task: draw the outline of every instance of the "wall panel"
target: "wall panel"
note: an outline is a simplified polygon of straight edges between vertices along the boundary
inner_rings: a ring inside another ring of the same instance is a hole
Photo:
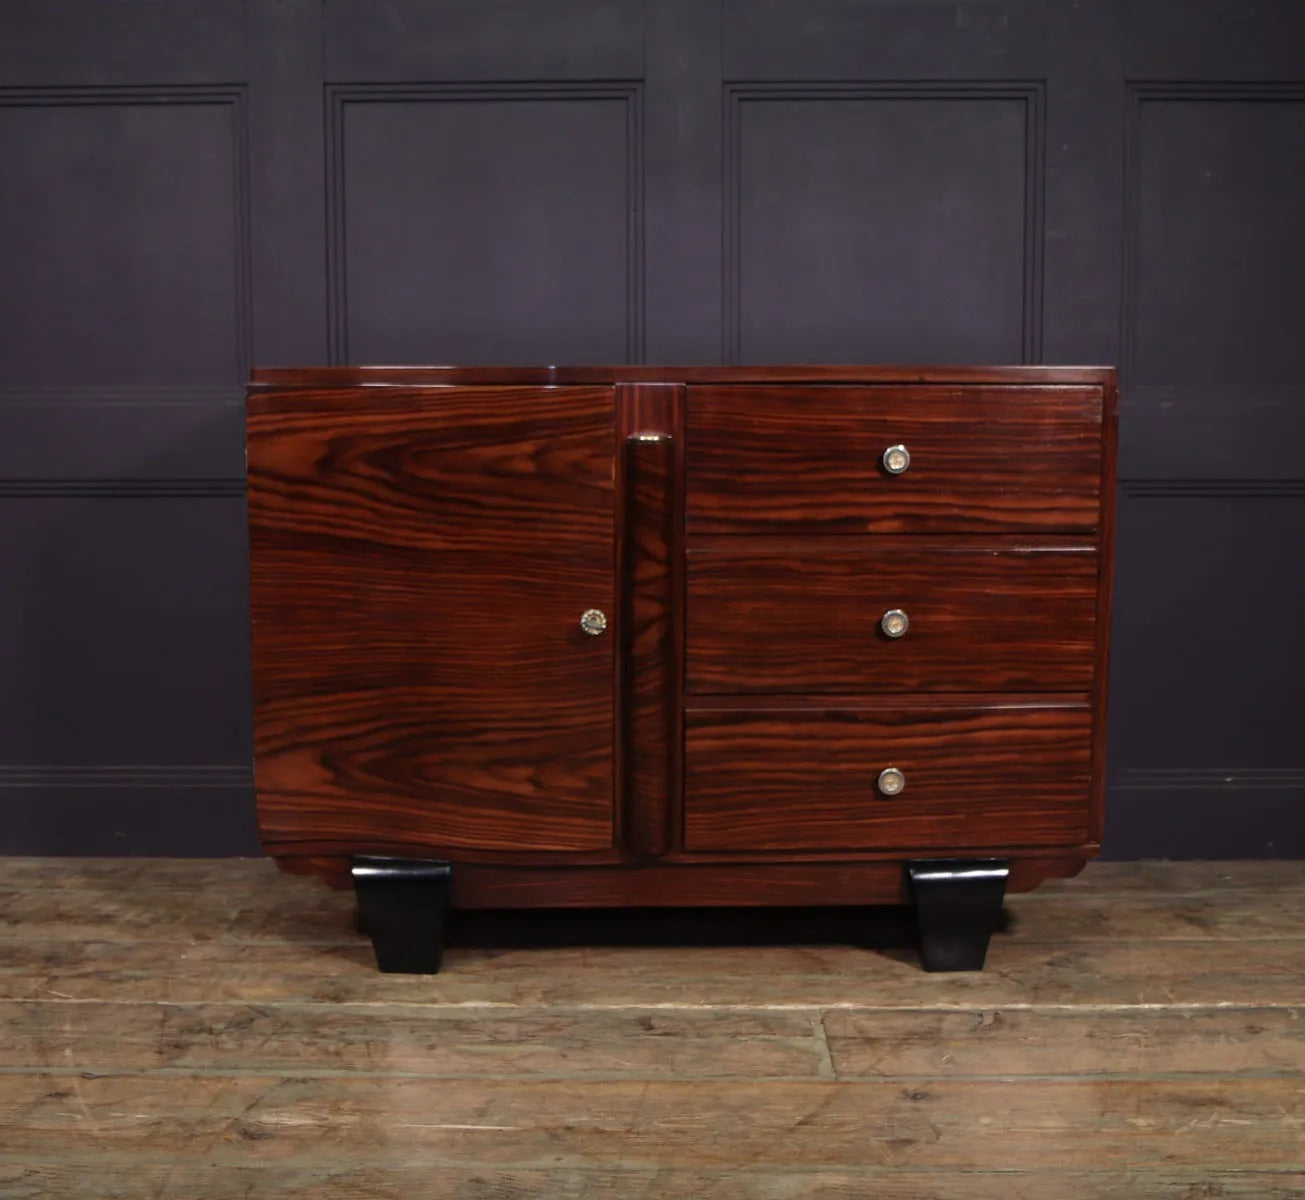
[[[240,482],[151,486],[126,481],[42,483],[38,491],[0,484],[0,560],[20,586],[0,589],[0,661],[6,666],[0,694],[0,803],[8,808],[4,848],[9,852],[166,852],[185,844],[191,853],[247,853],[252,843],[246,545]],[[189,825],[191,833],[173,842],[156,830],[177,835]],[[148,806],[157,827],[141,819]]]
[[[1039,353],[1042,144],[1040,87],[997,83],[991,86],[885,85],[731,85],[726,92],[725,361],[748,362],[877,361],[1034,362]]]
[[[1305,87],[1300,85],[1138,84],[1129,87],[1129,182],[1126,216],[1128,266],[1123,323],[1127,386],[1121,440],[1121,475],[1241,478],[1305,477],[1298,446],[1305,437],[1305,402],[1300,401],[1298,342],[1304,316],[1299,283],[1305,272]]]
[[[331,90],[331,280],[333,359],[338,362],[638,362],[642,352],[640,222],[641,132],[638,85],[429,86],[386,89],[342,87]]]

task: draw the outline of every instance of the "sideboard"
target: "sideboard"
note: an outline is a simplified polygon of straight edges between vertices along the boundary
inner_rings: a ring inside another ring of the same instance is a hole
[[[255,371],[248,390],[247,435],[255,703],[255,773],[262,840],[283,866],[356,888],[360,920],[383,970],[438,971],[444,918],[451,907],[914,905],[926,969],[981,968],[1005,893],[1078,871],[1101,838],[1114,498],[1116,375],[1110,367],[802,367],[272,368]]]

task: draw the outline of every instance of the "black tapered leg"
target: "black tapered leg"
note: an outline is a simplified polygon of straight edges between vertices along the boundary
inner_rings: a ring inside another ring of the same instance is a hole
[[[438,974],[441,966],[445,918],[450,904],[452,867],[448,862],[359,855],[352,859],[351,871],[357,902],[359,930],[370,937],[378,966],[383,973]]]
[[[907,869],[918,922],[922,965],[926,971],[967,971],[983,969],[990,936],[999,923],[1009,868],[1007,860],[920,860],[908,862]]]

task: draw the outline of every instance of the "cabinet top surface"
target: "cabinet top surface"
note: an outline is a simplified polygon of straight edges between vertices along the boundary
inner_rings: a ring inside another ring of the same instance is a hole
[[[640,383],[742,384],[749,383],[861,383],[882,384],[932,383],[1113,385],[1116,376],[1114,367],[1054,365],[955,366],[822,365],[708,366],[509,366],[503,367],[442,365],[420,366],[333,366],[256,368],[251,374],[250,388],[454,385],[542,385]]]

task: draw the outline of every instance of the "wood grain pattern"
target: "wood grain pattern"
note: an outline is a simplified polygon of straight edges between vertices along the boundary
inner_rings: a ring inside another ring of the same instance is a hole
[[[1064,531],[1095,529],[1099,519],[1101,389],[1088,387],[1006,388],[995,386],[852,387],[778,386],[763,389],[738,385],[690,387],[687,403],[687,529],[690,538],[704,533]],[[882,451],[899,442],[909,447],[912,465],[896,478],[882,470]]]
[[[1226,1162],[1263,1170],[1293,1170],[1305,1132],[1305,1092],[1293,1078],[1174,1080],[1101,1079],[1086,1087],[1078,1080],[803,1081],[723,1082],[516,1080],[467,1079],[454,1088],[433,1080],[348,1076],[312,1079],[267,1075],[215,1076],[113,1075],[94,1077],[0,1074],[0,1112],[9,1155],[56,1155],[75,1128],[116,1154],[147,1154],[160,1145],[204,1146],[206,1160],[216,1165],[337,1166],[359,1164],[542,1166],[548,1164],[725,1166],[743,1161],[753,1166],[806,1167],[830,1164],[928,1169],[1035,1169],[1051,1160],[1064,1169],[1122,1169],[1152,1160]],[[974,1118],[984,1112],[1000,1116],[1000,1137]]]
[[[1299,1009],[1264,1006],[1183,1008],[913,1009],[837,1008],[822,1013],[791,1009],[619,1009],[471,1008],[386,1004],[382,1021],[373,1006],[227,1003],[148,1004],[90,1000],[75,1004],[31,1000],[0,1003],[7,1038],[0,1045],[0,1066],[8,1070],[59,1070],[91,1063],[98,1070],[414,1075],[442,1078],[507,1077],[672,1079],[779,1078],[1093,1076],[1305,1073],[1305,1023]]]
[[[751,854],[741,863],[738,854],[675,852],[655,863],[633,864],[579,855],[556,855],[565,862],[521,867],[516,852],[500,853],[503,863],[461,861],[452,889],[455,906],[509,909],[621,907],[815,906],[907,903],[909,899],[901,863],[892,851],[823,853],[779,852]],[[141,907],[106,909],[92,932],[63,916],[49,932],[54,937],[67,930],[92,940],[119,926],[150,932],[156,940],[168,937],[200,912],[213,919],[234,920],[251,940],[266,940],[260,921],[279,937],[307,941],[336,941],[340,930],[355,930],[348,856],[320,857],[295,854],[278,860],[280,866],[297,866],[332,883],[333,904],[311,889],[297,893],[292,914],[270,912],[260,905],[235,913],[219,898],[207,906],[143,899]],[[1080,870],[1093,847],[1081,847],[1060,857],[1020,857],[1013,863],[1007,892],[1026,892],[1049,878],[1061,879]],[[6,920],[32,922],[39,913],[68,913],[56,897],[36,903],[24,899],[29,893],[17,892],[8,898],[0,892],[0,933]],[[480,851],[467,857],[489,859],[493,853]]]
[[[262,1071],[276,1073],[416,1075],[440,1078],[492,1077],[692,1079],[753,1078],[820,1078],[826,1067],[822,1032],[812,1015],[797,1011],[496,1009],[387,1004],[382,1015],[371,1005],[149,1004],[94,1002],[74,1004],[0,1001],[0,1020],[7,1032],[0,1046],[0,1067],[7,1069],[60,1069],[91,1062],[100,1070],[194,1072]]]
[[[460,861],[462,884],[454,884],[454,904],[491,907],[538,907],[546,902],[552,907],[580,907],[631,904],[664,906],[733,904],[768,905],[781,893],[786,905],[818,905],[821,870],[837,867],[825,876],[834,903],[886,903],[899,895],[899,880],[880,873],[880,867],[902,867],[900,851],[888,848],[811,850],[787,849],[748,852],[675,849],[656,860],[644,863],[621,859],[613,851],[561,852],[535,856],[525,865],[518,850],[479,850]],[[1008,890],[1029,890],[1041,880],[1075,875],[1100,847],[1087,841],[1078,845],[1045,849],[1016,848]],[[351,887],[348,858],[340,855],[338,845],[299,843],[293,858],[278,858],[279,865],[298,874],[315,874],[335,887]],[[401,853],[400,843],[381,843],[377,853]],[[683,888],[659,897],[658,888]]]
[[[796,1007],[800,1008],[983,1009],[1078,1005],[1142,1008],[1231,1005],[1305,1009],[1305,955],[1298,941],[1280,938],[1189,941],[1023,941],[1017,933],[992,939],[986,971],[943,976],[922,975],[913,949],[875,950],[849,944],[742,945],[735,942],[688,946],[608,945],[449,947],[439,979],[379,974],[368,942],[359,934],[349,943],[222,943],[201,932],[189,941],[0,939],[0,1000],[74,1001],[418,1004],[594,1008]]]
[[[1090,708],[1086,705],[927,708],[914,703],[891,707],[852,706],[788,710],[778,704],[737,709],[689,707],[686,722],[686,848],[697,849],[827,848],[867,846],[885,848],[953,847],[957,849],[1073,844],[1086,840],[1086,794],[1090,769]],[[907,784],[900,796],[885,797],[876,790],[878,774],[891,765],[905,773]]]
[[[1231,895],[1242,899],[1248,891],[1258,898],[1266,894],[1286,897],[1305,896],[1305,866],[1294,860],[1268,860],[1252,864],[1239,862],[1175,861],[1103,862],[1094,864],[1089,872],[1065,883],[1065,890],[1074,896],[1090,896],[1110,899],[1142,895],[1163,900],[1189,900]]]
[[[910,900],[899,850],[750,851],[745,857],[731,851],[673,851],[655,863],[638,864],[585,861],[523,867],[518,863],[461,862],[453,886],[453,902],[456,907],[525,908],[784,906],[796,907],[906,903]],[[1047,879],[1073,876],[1098,849],[1087,844],[1046,855],[1025,851],[1012,860],[1007,892],[1028,891]],[[341,888],[349,885],[347,857],[305,858],[298,856],[281,860],[284,866],[299,866]],[[945,856],[949,848],[940,845],[933,856]],[[479,852],[477,859],[489,859],[489,853]]]
[[[509,689],[521,708],[545,707],[559,699],[559,679],[570,676],[584,691],[595,691],[600,678],[610,691],[611,638],[585,636],[578,619],[588,606],[610,610],[615,592],[610,570],[610,551],[562,556],[542,540],[512,556],[458,549],[432,553],[365,546],[342,556],[288,541],[275,544],[263,540],[253,549],[258,577],[253,603],[257,660],[256,700],[268,712],[291,708],[305,697],[391,688],[425,690],[451,707],[472,705],[503,701]]]
[[[285,1200],[519,1200],[533,1196],[573,1200],[682,1200],[691,1196],[717,1200],[866,1200],[1048,1200],[1194,1200],[1205,1196],[1234,1200],[1300,1200],[1305,1194],[1305,1172],[1207,1168],[1165,1163],[1111,1170],[906,1170],[833,1166],[810,1170],[734,1165],[726,1168],[547,1166],[522,1167],[421,1165],[261,1166],[232,1165],[212,1166],[159,1158],[163,1151],[153,1153],[150,1161],[89,1151],[63,1154],[55,1161],[0,1164],[0,1186],[23,1200],[57,1196],[67,1200],[138,1200],[143,1195],[203,1197],[207,1200],[246,1200],[250,1197],[273,1196]]]
[[[1110,678],[1110,654],[1114,585],[1114,555],[1117,497],[1117,469],[1119,389],[1117,376],[1113,372],[1103,387],[1099,537],[1100,548],[1095,643],[1095,674],[1093,692],[1093,783],[1090,796],[1090,826],[1093,841],[1100,842],[1104,836],[1107,781],[1106,760],[1108,741],[1107,725]]]
[[[984,1009],[961,1012],[945,1010],[898,1012],[833,1010],[822,1018],[838,1078],[919,1076],[931,1078],[1031,1075],[1067,1076],[1176,1075],[1261,1072],[1299,1075],[1305,1071],[1305,1022],[1297,1009],[1250,1007],[1137,1011],[1130,1009]]]
[[[690,693],[961,690],[1005,692],[1035,690],[1088,692],[1094,677],[1097,563],[1092,550],[1005,549],[968,538],[922,548],[898,540],[842,538],[799,554],[741,543],[734,549],[690,550],[687,561],[686,687]],[[904,609],[911,622],[905,635],[893,640],[880,631],[879,620],[890,609]]]
[[[338,841],[357,851],[382,842],[412,847],[597,851],[612,842],[613,638],[585,636],[577,621],[586,608],[612,609],[614,419],[611,389],[434,388],[424,390],[251,395],[248,428],[254,657],[256,779],[264,844],[287,851],[307,838]]]
[[[1009,910],[1010,930],[1031,940],[1087,942],[1092,941],[1240,941],[1259,938],[1305,938],[1305,909],[1293,893],[1276,893],[1269,889],[1249,895],[1217,889],[1203,893],[1098,895],[1091,892],[1058,891],[1038,896],[1039,903],[1030,904],[1021,895]]]
[[[474,907],[532,908],[544,905],[563,907],[624,906],[634,907],[805,906],[883,904],[906,903],[909,899],[901,861],[889,852],[862,855],[857,862],[852,854],[809,855],[807,861],[789,861],[798,856],[790,852],[750,852],[751,862],[730,862],[728,854],[687,851],[637,869],[535,867],[527,871],[482,864],[465,865],[455,886],[455,902]],[[1093,848],[1083,846],[1064,858],[1022,857],[1013,863],[1009,891],[1029,890],[1046,879],[1070,875],[1080,868]]]
[[[609,664],[601,662],[602,687],[592,685],[589,696],[573,692],[567,707],[510,711],[485,697],[478,703],[458,704],[455,691],[394,687],[346,692],[263,707],[255,747],[261,830],[271,852],[288,851],[308,839],[388,851],[398,847],[557,851],[597,850],[610,846],[612,825]]]
[[[628,857],[647,861],[665,854],[672,844],[679,789],[680,664],[682,547],[681,542],[681,428],[683,389],[676,385],[632,385],[618,388],[618,414],[623,436],[620,481],[623,526],[619,538],[621,611],[620,634],[620,702],[622,710],[621,844]]]
[[[609,387],[546,388],[479,387],[248,393],[247,446],[252,533],[326,538],[334,551],[349,539],[406,549],[519,551],[524,533],[546,538],[550,546],[591,554],[597,544],[609,549],[612,528],[613,390]]]
[[[1206,1195],[1233,1200],[1300,1200],[1305,1194],[1305,1174],[1300,1171],[1211,1170],[1179,1165],[1097,1171],[915,1171],[837,1166],[808,1171],[746,1166],[713,1171],[673,1166],[610,1166],[508,1167],[486,1166],[200,1166],[192,1162],[136,1163],[89,1152],[51,1162],[0,1163],[0,1185],[23,1197],[61,1196],[66,1200],[139,1200],[142,1195],[204,1196],[206,1200],[246,1200],[250,1196],[277,1196],[284,1200],[507,1200],[530,1196],[564,1197],[568,1200],[683,1200],[686,1195],[720,1200],[864,1200],[869,1195],[881,1200],[1036,1200],[1139,1200],[1189,1200]]]

